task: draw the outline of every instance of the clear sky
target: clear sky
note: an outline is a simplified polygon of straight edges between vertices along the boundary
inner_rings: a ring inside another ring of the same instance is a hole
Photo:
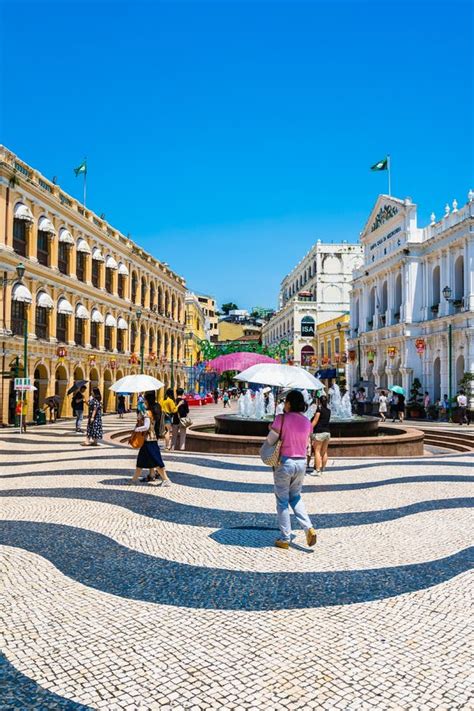
[[[317,239],[356,241],[379,192],[386,192],[386,173],[370,173],[369,167],[388,153],[392,154],[392,193],[401,198],[409,196],[419,205],[420,222],[425,225],[432,210],[440,217],[446,202],[457,198],[462,205],[473,182],[473,45],[472,2],[416,2],[268,1],[160,2],[29,2],[3,0],[1,23],[2,80],[0,141],[50,178],[56,175],[62,188],[80,198],[81,182],[71,170],[88,156],[88,205],[187,278],[189,287],[215,295],[220,302],[232,300],[240,306],[275,305],[279,282]]]

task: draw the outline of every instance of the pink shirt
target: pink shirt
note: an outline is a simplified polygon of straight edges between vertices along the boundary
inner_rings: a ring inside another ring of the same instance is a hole
[[[303,414],[291,412],[276,417],[271,428],[279,433],[283,419],[282,443],[280,451],[281,456],[297,458],[305,458],[306,456],[308,439],[312,431],[312,423]]]

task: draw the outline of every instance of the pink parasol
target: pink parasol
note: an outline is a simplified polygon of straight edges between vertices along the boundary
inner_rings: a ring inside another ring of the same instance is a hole
[[[208,362],[208,367],[218,373],[231,370],[240,372],[254,365],[265,363],[277,363],[278,361],[268,356],[259,353],[251,352],[237,352],[219,356]]]

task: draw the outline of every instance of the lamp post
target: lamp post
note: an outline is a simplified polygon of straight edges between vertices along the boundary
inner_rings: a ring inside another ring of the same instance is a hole
[[[449,422],[452,422],[452,325],[450,322],[448,325],[448,400]],[[452,300],[452,289],[447,285],[443,288],[442,292],[445,299],[449,304]]]
[[[19,280],[21,283],[25,272],[25,266],[20,262],[16,267],[16,276],[8,279],[6,271],[2,279],[3,316],[2,318],[3,324],[3,332],[5,335],[6,327],[6,288],[8,284],[12,284]],[[28,340],[28,326],[27,317],[24,315],[23,324],[23,337],[24,341],[23,348],[24,366],[23,370],[25,379],[27,376]],[[8,375],[5,371],[5,342],[2,343],[2,376]],[[19,359],[17,355],[16,360],[15,377],[18,377],[18,365]],[[2,402],[4,402],[4,384],[5,380],[2,377]]]
[[[140,322],[142,314],[141,308],[136,310],[136,315],[138,323],[139,330],[140,348],[140,363],[141,361],[140,369],[141,375],[144,371],[144,339],[142,339],[142,336]]]

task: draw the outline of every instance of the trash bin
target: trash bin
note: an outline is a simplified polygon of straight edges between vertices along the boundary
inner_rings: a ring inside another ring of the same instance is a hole
[[[38,410],[36,416],[36,423],[37,425],[41,425],[46,424],[46,415],[44,411],[40,410]]]

